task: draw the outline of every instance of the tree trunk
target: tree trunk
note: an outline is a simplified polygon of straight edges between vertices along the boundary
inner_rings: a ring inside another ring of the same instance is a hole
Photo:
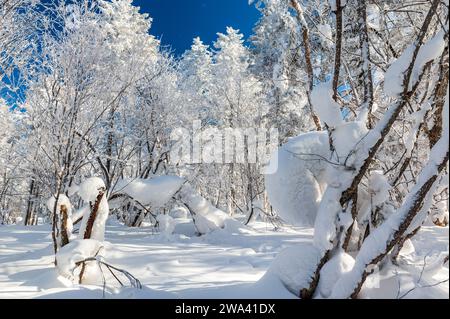
[[[67,225],[69,216],[68,215],[68,209],[65,205],[61,205],[60,208],[61,227],[60,231],[61,243],[60,243],[62,248],[63,247],[69,243],[69,234]]]
[[[438,82],[435,89],[433,103],[433,108],[435,108],[434,117],[434,125],[428,132],[429,143],[431,149],[437,143],[442,132],[442,116],[443,108],[445,101],[446,91],[449,84],[449,77],[448,54],[448,45],[445,51],[440,62],[440,74]]]
[[[90,204],[91,208],[91,210],[87,223],[83,239],[90,239],[92,234],[92,230],[97,216],[99,207],[102,200],[104,196],[105,192],[104,190],[100,190],[98,195],[94,204]]]
[[[29,194],[28,200],[26,213],[25,220],[25,226],[31,225],[32,224],[33,210],[33,198],[35,181],[33,178],[30,183]]]
[[[338,99],[338,89],[340,72],[341,64],[341,60],[343,32],[343,11],[344,7],[341,4],[341,0],[335,0],[336,4],[336,9],[335,13],[336,19],[336,39],[335,60],[333,80],[333,98],[337,103]]]
[[[372,69],[370,59],[370,54],[369,39],[367,23],[367,15],[366,0],[359,0],[358,10],[358,14],[360,26],[360,42],[361,58],[362,68],[361,72],[362,82],[364,89],[364,94],[363,103],[362,107],[364,108],[363,113],[366,117],[367,122],[367,126],[369,129],[373,128],[372,110],[374,101],[374,91],[372,73]]]

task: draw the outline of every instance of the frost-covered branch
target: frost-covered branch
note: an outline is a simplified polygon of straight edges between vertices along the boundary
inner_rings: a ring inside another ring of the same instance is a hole
[[[406,235],[416,229],[417,225],[421,225],[424,219],[424,215],[419,213],[425,208],[429,209],[429,200],[427,203],[427,199],[434,191],[436,182],[441,174],[448,164],[449,156],[449,131],[448,118],[442,121],[444,129],[439,141],[432,150],[427,165],[423,168],[416,184],[398,211],[394,214],[370,235],[365,240],[356,258],[356,262],[355,267],[338,282],[333,293],[335,297],[342,298],[351,297],[356,298],[359,293],[364,282],[370,273],[369,266],[376,265],[387,256],[387,255],[402,239]],[[448,115],[449,101],[448,88],[447,91],[444,114]]]

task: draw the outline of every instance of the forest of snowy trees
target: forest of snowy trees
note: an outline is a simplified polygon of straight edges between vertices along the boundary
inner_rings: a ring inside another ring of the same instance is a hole
[[[211,47],[195,37],[190,48],[179,58],[151,34],[152,19],[129,0],[82,0],[76,1],[0,0],[0,230],[12,227],[29,230],[44,225],[51,236],[51,261],[60,275],[77,284],[102,284],[101,264],[111,271],[105,246],[107,222],[112,219],[127,231],[162,232],[168,239],[175,231],[177,217],[191,220],[196,236],[263,223],[281,233],[286,226],[311,229],[311,238],[283,250],[272,262],[263,279],[275,277],[288,292],[300,298],[358,298],[370,278],[386,269],[408,269],[421,275],[415,286],[393,293],[405,297],[418,287],[427,268],[422,255],[411,261],[404,253],[424,245],[413,241],[435,230],[445,235],[439,248],[433,247],[433,236],[426,237],[435,253],[428,262],[432,273],[447,272],[447,278],[429,279],[428,286],[441,287],[448,297],[448,265],[449,55],[448,50],[449,0],[250,0],[261,13],[249,39],[231,26],[221,31]],[[136,288],[140,286],[139,275],[120,269]],[[269,145],[253,159],[256,141]],[[228,132],[233,140],[222,139]],[[194,143],[200,143],[197,156]],[[226,158],[230,148],[237,150]]]

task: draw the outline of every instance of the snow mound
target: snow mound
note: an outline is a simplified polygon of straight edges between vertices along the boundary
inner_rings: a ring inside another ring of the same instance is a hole
[[[73,281],[78,283],[81,266],[76,264],[90,258],[100,258],[104,252],[104,247],[101,242],[93,239],[85,239],[83,240],[75,240],[60,249],[56,255],[57,268],[60,275]],[[88,261],[86,265],[83,277],[83,284],[98,284],[102,276],[100,272],[101,271],[96,261]]]
[[[331,296],[333,288],[340,277],[344,274],[348,272],[354,267],[355,261],[353,257],[343,251],[340,251],[327,262],[321,270],[320,275],[320,279],[318,287],[318,290],[321,296],[325,298],[329,298]]]
[[[224,221],[224,230],[229,234],[246,234],[251,233],[251,231],[249,227],[241,222],[237,220],[232,218],[229,218]]]
[[[87,179],[79,186],[78,191],[79,196],[86,202],[94,202],[96,199],[98,195],[100,190],[106,188],[104,183],[102,179],[97,177],[92,177]]]
[[[268,273],[272,274],[278,277],[288,290],[297,296],[299,296],[301,290],[305,288],[309,288],[309,286],[313,277],[318,264],[321,258],[321,252],[311,244],[301,243],[297,245],[286,249],[279,253],[269,268]]]
[[[173,218],[168,215],[160,214],[156,217],[156,218],[158,222],[160,232],[165,235],[169,235],[173,234],[176,224]]]
[[[200,215],[197,215],[193,217],[195,226],[199,234],[207,234],[216,230],[223,228],[219,224],[208,218],[204,216]]]
[[[276,212],[284,221],[297,226],[313,226],[327,185],[334,183],[338,184],[342,183],[342,174],[335,174],[335,166],[329,165],[330,161],[337,161],[350,167],[360,153],[365,151],[365,143],[364,138],[368,131],[365,124],[359,120],[355,122],[339,124],[332,131],[331,135],[338,159],[331,159],[332,155],[330,151],[329,136],[327,131],[305,133],[291,139],[272,154],[271,162],[279,161],[277,171],[265,174],[265,184],[270,203]]]
[[[150,179],[141,179],[123,180],[118,183],[115,193],[124,193],[145,205],[149,205],[155,208],[159,208],[163,206],[168,202],[176,195],[189,209],[178,208],[169,214],[170,220],[162,216],[164,225],[166,222],[173,223],[172,217],[181,218],[186,218],[191,210],[194,222],[198,232],[201,234],[206,234],[220,228],[224,228],[224,221],[229,218],[227,214],[213,206],[210,202],[196,192],[183,178],[176,176],[162,176]],[[172,225],[168,228],[173,232]]]
[[[325,178],[326,164],[322,159],[329,157],[329,145],[327,132],[309,132],[294,138],[274,152],[271,161],[278,161],[278,167],[274,174],[265,174],[265,183],[270,203],[278,215],[285,221],[293,225],[302,226],[313,226],[324,187]]]
[[[23,285],[38,287],[40,291],[51,289],[59,288],[63,289],[73,287],[73,282],[65,277],[61,276],[56,268],[45,268],[40,270],[34,275],[30,276],[30,279],[26,280]]]
[[[115,188],[115,192],[120,193],[124,193],[143,204],[152,206],[154,208],[158,208],[164,206],[182,186],[185,181],[184,179],[177,176],[161,176],[148,179],[127,179],[121,180]]]

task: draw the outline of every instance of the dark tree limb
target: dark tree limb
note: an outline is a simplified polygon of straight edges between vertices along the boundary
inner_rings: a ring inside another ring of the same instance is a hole
[[[92,230],[96,219],[97,217],[100,204],[103,199],[105,193],[105,189],[100,189],[95,201],[94,204],[90,203],[90,206],[91,210],[86,226],[83,239],[90,239],[92,234]]]
[[[412,238],[413,237],[420,231],[421,227],[418,227],[413,231],[405,236],[403,236],[397,244],[392,255],[391,254],[391,259],[395,265],[397,262],[398,257],[406,241]]]
[[[311,299],[313,296],[317,288],[320,278],[320,272],[323,267],[329,259],[330,257],[331,252],[327,251],[320,261],[318,266],[315,272],[309,287],[305,288],[300,291],[300,298],[303,299]]]
[[[433,109],[435,109],[434,116],[434,125],[427,133],[430,145],[430,148],[434,147],[438,140],[442,132],[442,116],[445,99],[447,88],[449,84],[449,76],[448,53],[448,46],[447,46],[441,58],[440,65],[440,72],[439,79],[436,85],[433,98]]]
[[[61,237],[61,247],[63,247],[69,243],[69,239],[68,222],[69,217],[68,214],[68,208],[64,205],[60,205],[61,223],[61,227],[60,231]]]
[[[342,44],[343,40],[343,12],[344,6],[341,5],[341,0],[335,0],[336,4],[336,11],[334,11],[336,18],[336,37],[335,60],[334,68],[333,83],[333,98],[337,103],[338,99],[338,89],[340,72],[341,64]]]

